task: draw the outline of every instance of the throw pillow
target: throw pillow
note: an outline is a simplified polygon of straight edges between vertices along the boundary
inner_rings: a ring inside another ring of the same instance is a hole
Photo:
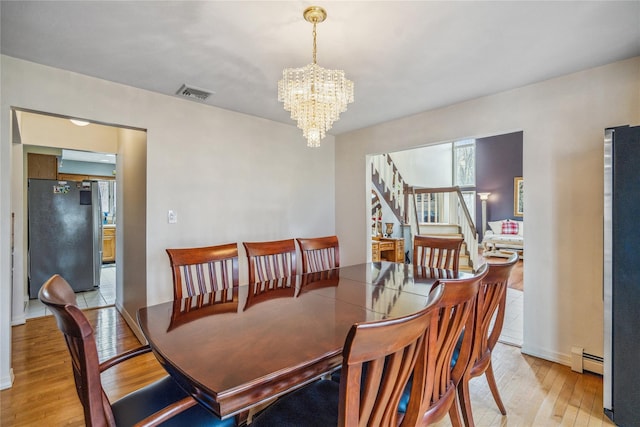
[[[506,220],[502,222],[502,234],[518,234],[518,224],[516,221]]]
[[[504,221],[489,221],[488,223],[491,230],[495,234],[501,234],[502,232],[502,222]]]

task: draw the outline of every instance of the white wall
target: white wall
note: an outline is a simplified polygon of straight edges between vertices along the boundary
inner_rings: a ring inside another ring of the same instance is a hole
[[[154,304],[172,298],[172,281],[165,248],[335,234],[334,138],[327,135],[320,149],[308,149],[300,131],[293,125],[286,125],[177,98],[158,94],[1,55],[0,214],[0,380],[3,387],[10,381],[11,323],[11,305],[13,288],[21,289],[25,279],[20,271],[11,286],[9,240],[11,211],[23,216],[23,195],[16,176],[22,176],[22,170],[11,144],[10,108],[14,107],[84,118],[110,124],[123,125],[147,130],[146,161],[146,211],[144,225],[146,236],[146,256],[135,265],[141,274],[133,277],[146,277],[146,304]],[[139,293],[128,297],[126,291],[122,303],[131,318],[136,318],[128,305],[127,297],[135,306]],[[178,224],[168,224],[166,218],[168,208],[178,211]],[[244,249],[240,246],[242,278],[247,276]],[[22,251],[24,243],[21,237],[16,245]],[[281,107],[274,98],[274,109]],[[124,283],[124,287],[141,285]],[[22,236],[21,228],[15,235]]]
[[[524,130],[524,165],[526,220],[529,232],[525,243],[526,259],[524,266],[525,299],[524,322],[524,352],[569,365],[571,345],[583,347],[587,353],[603,356],[602,250],[603,182],[603,136],[605,127],[626,124],[640,124],[640,57],[635,58],[412,116],[342,135],[336,138],[336,228],[341,237],[341,263],[350,264],[366,260],[369,227],[366,198],[371,193],[366,167],[366,154],[391,152],[432,143]]]
[[[451,143],[446,143],[442,144],[434,145],[408,150],[398,151],[390,153],[393,161],[407,183],[414,186],[435,188],[433,187],[449,187],[453,185],[453,156]]]

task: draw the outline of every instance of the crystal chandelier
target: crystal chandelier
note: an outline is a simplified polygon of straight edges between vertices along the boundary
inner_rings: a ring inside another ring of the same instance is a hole
[[[333,122],[339,118],[339,114],[347,110],[347,105],[354,101],[354,90],[352,81],[346,79],[344,71],[340,70],[329,70],[316,65],[316,24],[324,21],[327,16],[326,12],[323,8],[316,6],[306,8],[303,14],[305,20],[313,24],[313,63],[301,68],[288,68],[283,70],[283,78],[278,83],[278,101],[284,102],[284,109],[291,112],[291,118],[297,121],[298,127],[303,130],[303,135],[307,139],[309,147],[318,147],[326,132],[331,129]]]

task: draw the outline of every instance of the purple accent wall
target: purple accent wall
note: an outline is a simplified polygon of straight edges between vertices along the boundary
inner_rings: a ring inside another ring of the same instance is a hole
[[[487,202],[487,222],[505,219],[515,219],[522,220],[522,217],[514,217],[514,177],[522,177],[523,166],[523,131],[508,134],[476,139],[476,193],[487,192],[491,193]],[[476,196],[476,221],[481,242],[482,240],[482,219],[481,200]]]

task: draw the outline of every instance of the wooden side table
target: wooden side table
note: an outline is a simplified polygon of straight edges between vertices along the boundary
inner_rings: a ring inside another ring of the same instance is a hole
[[[372,240],[371,245],[372,243],[372,262],[380,262],[380,246],[379,241],[375,240]]]
[[[381,238],[378,240],[372,240],[372,262],[386,261],[403,263],[405,258],[404,247],[404,238]]]

